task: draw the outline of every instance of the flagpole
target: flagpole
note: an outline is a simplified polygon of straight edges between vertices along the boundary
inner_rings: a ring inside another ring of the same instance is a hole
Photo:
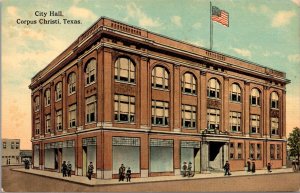
[[[212,50],[213,42],[213,30],[212,15],[212,4],[210,1],[210,50]]]

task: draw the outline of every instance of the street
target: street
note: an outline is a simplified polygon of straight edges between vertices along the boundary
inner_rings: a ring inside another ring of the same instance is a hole
[[[176,192],[191,191],[195,192],[230,191],[257,191],[261,192],[268,191],[300,191],[300,173],[290,173],[274,174],[258,175],[236,176],[208,179],[191,179],[175,181],[158,182],[131,184],[122,181],[119,185],[105,185],[89,187],[89,186],[77,184],[41,176],[13,171],[9,169],[16,166],[12,166],[10,167],[2,167],[2,186],[4,191],[9,192],[77,192],[122,192],[120,191],[129,192],[162,192],[166,191],[171,192]]]

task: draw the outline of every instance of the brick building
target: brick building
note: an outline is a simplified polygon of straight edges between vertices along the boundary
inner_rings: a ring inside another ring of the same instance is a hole
[[[247,61],[212,51],[107,18],[102,17],[72,43],[68,48],[37,74],[33,78],[29,87],[32,91],[32,134],[33,162],[34,168],[55,171],[60,171],[62,161],[71,161],[75,175],[85,175],[88,163],[92,161],[95,168],[93,177],[105,179],[116,178],[121,162],[127,167],[131,167],[134,177],[143,177],[165,175],[179,175],[184,161],[191,161],[196,172],[220,171],[226,160],[230,161],[232,170],[243,170],[248,158],[255,159],[257,169],[264,169],[269,161],[276,168],[286,167],[286,96],[285,85],[289,82],[284,73]]]

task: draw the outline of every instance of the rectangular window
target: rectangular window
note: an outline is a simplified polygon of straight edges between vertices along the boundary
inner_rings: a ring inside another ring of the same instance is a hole
[[[174,158],[173,151],[173,140],[165,139],[164,140],[160,139],[150,139],[150,172],[172,172],[173,170],[173,156]]]
[[[274,144],[270,144],[270,159],[273,160],[275,159],[275,145]]]
[[[257,144],[256,158],[257,160],[261,160],[261,144]]]
[[[114,99],[114,116],[115,121],[120,122],[129,122],[131,123],[135,122],[135,97],[132,96],[120,95],[115,94]]]
[[[184,105],[182,105],[182,127],[189,128],[196,128],[196,118],[197,120],[196,111],[196,106]]]
[[[3,149],[6,149],[6,142],[3,142]]]
[[[250,121],[251,133],[260,133],[260,116],[258,115],[251,115],[250,117]]]
[[[58,110],[57,112],[56,110],[56,129],[59,131],[63,130],[62,129],[62,110]]]
[[[20,144],[18,143],[20,142],[16,142],[16,149],[19,149]]]
[[[250,155],[250,159],[255,159],[254,152],[255,154],[255,144],[254,143],[250,143],[250,147],[249,151]]]
[[[40,99],[41,98],[37,97],[35,99],[35,112],[39,111],[40,107]]]
[[[230,112],[230,127],[232,132],[241,132],[241,113],[239,112]]]
[[[230,159],[235,159],[235,152],[234,143],[230,143]]]
[[[238,143],[237,150],[237,155],[238,155],[237,159],[243,159],[243,155],[242,157],[243,153],[243,144],[242,143]]]
[[[220,116],[220,110],[216,109],[207,109],[207,121],[208,129],[211,130],[219,130]]]
[[[69,106],[69,128],[73,128],[76,127],[76,104],[72,104],[74,105]]]
[[[274,117],[271,117],[271,134],[274,135],[279,135],[279,119]]]
[[[39,135],[40,133],[40,121],[41,120],[37,119],[35,121],[35,135]]]
[[[15,143],[13,142],[11,142],[11,149],[15,149]]]
[[[281,156],[281,144],[277,144],[276,147],[276,159],[282,159]]]
[[[88,123],[95,122],[96,120],[96,97],[94,96],[92,96],[86,99],[86,123]]]
[[[51,131],[51,117],[49,113],[47,116],[46,114],[45,121],[45,125],[46,133],[50,133]]]
[[[152,123],[153,125],[157,125],[168,126],[169,124],[169,104],[168,102],[152,100]]]

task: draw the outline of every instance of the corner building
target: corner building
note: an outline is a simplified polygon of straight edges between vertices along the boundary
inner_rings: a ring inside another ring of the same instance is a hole
[[[264,169],[269,161],[276,168],[286,167],[286,84],[290,82],[286,78],[284,73],[243,60],[212,51],[107,18],[102,17],[75,40],[68,48],[37,74],[33,78],[29,87],[32,91],[32,134],[33,164],[36,169],[60,172],[62,161],[71,161],[74,175],[85,176],[90,162],[95,166],[93,178],[109,179],[118,177],[118,169],[121,163],[132,169],[133,177],[180,175],[183,162],[192,162],[193,170],[197,173],[220,171],[227,159],[230,163],[232,171],[243,170],[248,158],[255,159],[257,169]]]

